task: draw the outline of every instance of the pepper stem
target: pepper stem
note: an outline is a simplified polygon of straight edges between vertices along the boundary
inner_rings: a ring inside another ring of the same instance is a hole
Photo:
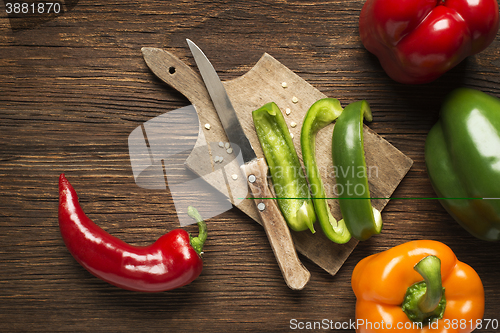
[[[420,300],[418,304],[420,310],[424,313],[429,313],[435,310],[441,300],[443,292],[441,276],[441,262],[439,258],[435,256],[427,256],[415,265],[414,269],[423,277],[426,284],[426,291],[424,295]]]
[[[424,281],[414,284],[407,289],[406,295],[402,305],[402,309],[407,315],[409,319],[415,322],[430,323],[437,319],[442,319],[446,305],[446,300],[444,296],[444,288],[442,287],[441,268],[441,262],[438,257],[431,255],[424,258],[413,267],[424,279]]]
[[[197,237],[190,236],[190,243],[194,250],[200,255],[202,254],[203,246],[207,238],[207,229],[206,224],[201,216],[197,210],[197,209],[192,206],[188,206],[188,215],[196,221],[198,225],[199,229],[199,233]]]

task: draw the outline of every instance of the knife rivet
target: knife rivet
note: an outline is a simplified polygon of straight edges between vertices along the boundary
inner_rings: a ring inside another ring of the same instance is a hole
[[[262,203],[262,202],[258,204],[257,207],[259,211],[261,211],[265,210],[266,207],[264,203]]]
[[[254,183],[256,180],[256,179],[255,175],[249,175],[248,179],[250,183]]]

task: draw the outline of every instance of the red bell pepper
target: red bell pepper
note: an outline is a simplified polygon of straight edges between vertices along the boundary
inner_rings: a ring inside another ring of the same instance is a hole
[[[75,191],[63,174],[59,177],[59,226],[62,237],[69,251],[78,262],[91,273],[102,280],[121,288],[134,291],[151,292],[156,292],[174,289],[188,284],[198,277],[202,271],[203,263],[200,256],[203,244],[206,239],[206,225],[197,211],[193,207],[189,207],[189,215],[197,221],[200,232],[199,237],[191,237],[184,229],[176,229],[164,235],[151,245],[140,247],[130,245],[104,231],[86,216],[78,202],[78,197]]]
[[[359,20],[359,31],[362,42],[367,50],[376,55],[387,74],[397,82],[410,84],[419,84],[433,81],[458,64],[468,56],[481,52],[495,39],[499,26],[499,10],[497,0],[367,0],[362,9]]]

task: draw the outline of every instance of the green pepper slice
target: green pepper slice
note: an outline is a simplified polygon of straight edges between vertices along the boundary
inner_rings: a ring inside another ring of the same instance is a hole
[[[359,240],[366,240],[375,234],[380,234],[382,227],[382,220],[380,212],[371,206],[366,164],[363,146],[363,117],[368,121],[372,120],[371,110],[368,103],[364,100],[347,105],[344,110],[337,120],[333,131],[332,156],[335,171],[336,181],[336,188],[339,199],[339,203],[344,221],[352,236]]]
[[[325,235],[332,241],[341,244],[348,242],[352,238],[343,220],[337,221],[332,215],[328,204],[323,182],[318,169],[315,153],[316,149],[316,136],[319,131],[337,119],[342,112],[342,108],[339,101],[333,98],[324,98],[314,103],[309,109],[304,120],[301,131],[301,147],[303,160],[306,172],[310,185],[314,207],[320,225]]]
[[[252,112],[253,119],[257,135],[264,153],[266,161],[269,167],[276,199],[279,207],[289,227],[295,231],[302,231],[309,228],[312,233],[316,232],[313,225],[316,220],[316,217],[307,181],[303,171],[286,122],[279,108],[275,103],[271,102]]]

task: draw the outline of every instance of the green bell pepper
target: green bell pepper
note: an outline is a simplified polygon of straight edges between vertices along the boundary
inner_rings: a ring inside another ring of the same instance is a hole
[[[363,117],[368,121],[372,121],[372,114],[368,103],[364,100],[347,105],[337,120],[333,131],[332,148],[332,156],[335,172],[337,191],[342,215],[346,225],[352,236],[361,241],[366,240],[372,236],[381,232],[382,226],[382,220],[380,212],[371,205],[363,143]]]
[[[472,235],[480,239],[493,241],[500,239],[500,185],[500,100],[477,90],[464,88],[459,88],[449,94],[442,105],[439,121],[430,131],[426,140],[425,151],[425,159],[429,177],[433,187],[440,199],[440,202],[453,218]]]
[[[252,112],[253,119],[256,131],[270,171],[272,182],[278,205],[289,227],[295,231],[302,231],[309,228],[311,232],[315,232],[313,225],[316,220],[316,217],[307,181],[303,171],[287,125],[283,116],[278,106],[274,103],[269,103]]]
[[[343,220],[337,221],[332,215],[328,204],[323,182],[319,173],[315,155],[316,149],[316,135],[320,130],[334,121],[342,112],[342,108],[339,101],[333,98],[324,98],[314,103],[309,109],[304,120],[301,131],[301,146],[303,161],[313,197],[314,208],[321,227],[325,235],[334,242],[342,244],[347,242],[352,238]]]

